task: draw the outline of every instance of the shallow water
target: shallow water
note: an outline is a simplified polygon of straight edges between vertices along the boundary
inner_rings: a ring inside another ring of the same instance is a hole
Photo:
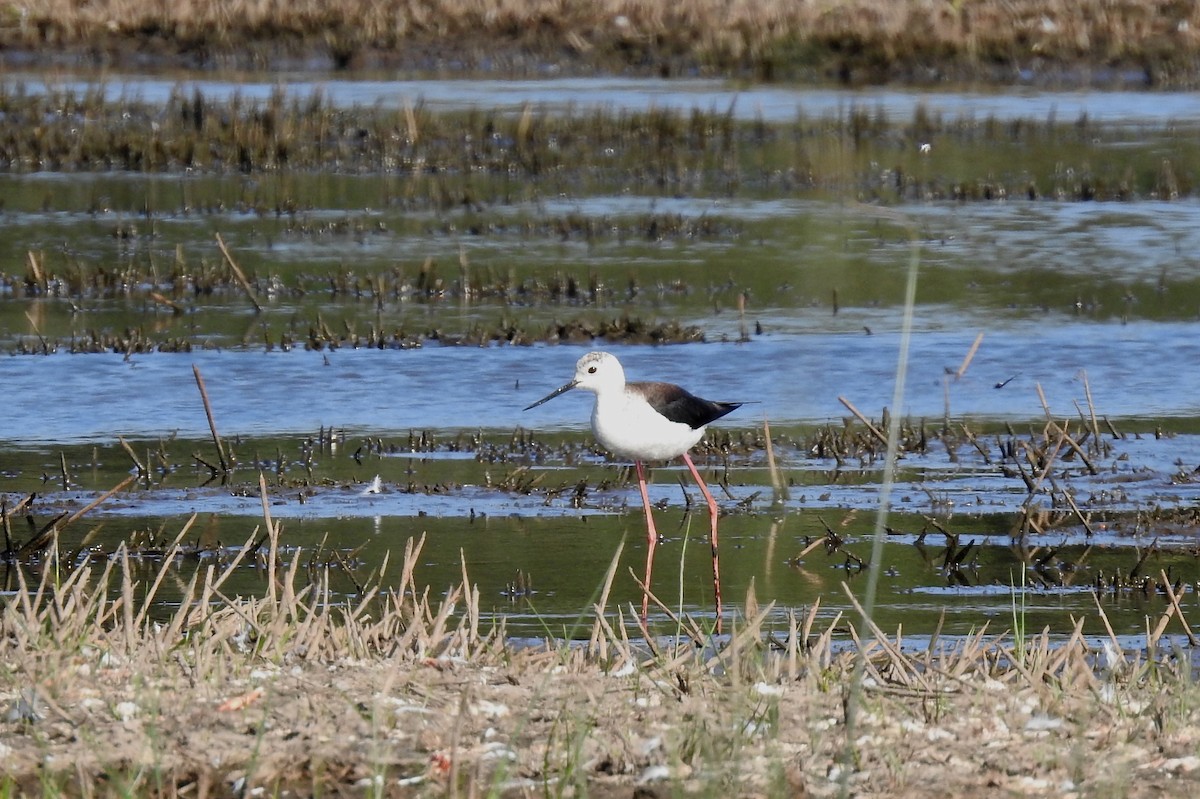
[[[943,116],[1005,119],[1030,118],[1072,121],[1084,116],[1095,122],[1136,126],[1158,126],[1180,122],[1195,123],[1200,116],[1200,100],[1193,92],[1048,91],[1029,88],[1004,91],[977,91],[880,88],[840,89],[739,84],[707,79],[567,78],[548,80],[484,80],[368,78],[356,79],[302,72],[273,75],[268,80],[252,73],[225,80],[183,75],[163,77],[109,73],[100,85],[106,97],[113,102],[135,99],[159,104],[177,92],[189,94],[196,89],[213,98],[239,97],[263,102],[277,92],[303,99],[318,91],[337,105],[395,107],[420,103],[439,110],[481,109],[519,111],[528,103],[550,112],[595,108],[638,111],[654,108],[691,112],[692,108],[729,114],[738,119],[789,123],[799,114],[817,117],[838,114],[853,106],[899,118],[911,117],[918,105]],[[41,74],[13,72],[5,76],[5,84],[30,91],[77,91],[97,87],[93,77],[59,73],[49,80]]]
[[[431,347],[414,350],[340,350],[333,352],[230,350],[167,354],[18,357],[0,359],[0,379],[13,397],[37,397],[44,387],[54,386],[54,403],[16,402],[5,413],[3,438],[18,445],[102,443],[119,436],[202,438],[208,429],[192,369],[200,367],[222,430],[239,436],[304,435],[329,425],[359,433],[391,435],[409,430],[560,431],[586,428],[591,395],[572,393],[527,413],[521,409],[568,380],[584,347]],[[954,381],[945,376],[962,362],[975,336],[974,329],[936,329],[949,323],[944,313],[913,337],[904,415],[939,422],[948,410],[952,419],[1025,420],[1042,415],[1035,386],[1041,385],[1050,407],[1067,418],[1076,416],[1075,404],[1086,405],[1084,371],[1100,413],[1112,419],[1191,419],[1200,413],[1200,373],[1175,365],[1200,362],[1200,340],[1192,323],[1095,323],[1064,321],[1049,330],[983,327],[986,336],[965,377]],[[603,346],[621,358],[631,379],[669,379],[716,398],[752,403],[716,427],[742,430],[768,420],[774,425],[817,425],[850,415],[837,399],[844,396],[875,418],[889,403],[900,336],[866,313],[879,332],[811,332],[812,321],[797,321],[798,330],[765,335],[749,342],[667,347]]]
[[[622,540],[626,543],[614,599],[633,603],[646,542],[630,470],[584,448],[590,397],[568,395],[527,413],[520,409],[567,380],[582,352],[599,346],[618,354],[631,377],[678,381],[704,396],[750,403],[712,428],[733,442],[724,454],[698,457],[709,478],[722,480],[724,596],[736,608],[752,584],[760,602],[778,602],[774,623],[820,599],[827,619],[849,607],[840,583],[860,592],[881,479],[877,453],[836,462],[797,443],[851,418],[842,397],[876,421],[891,402],[907,268],[915,254],[919,267],[906,395],[898,413],[931,433],[930,447],[901,461],[880,601],[880,625],[928,635],[947,612],[946,634],[1012,624],[1014,596],[1024,585],[1027,626],[1060,634],[1096,608],[1089,586],[1131,572],[1152,545],[1139,577],[1166,571],[1186,583],[1185,612],[1195,608],[1200,544],[1191,511],[1200,500],[1193,474],[1200,462],[1200,280],[1192,262],[1200,244],[1200,205],[1192,198],[1104,203],[1016,199],[987,202],[923,200],[863,180],[891,175],[876,157],[940,186],[995,167],[1019,183],[1023,164],[1005,163],[1016,152],[1070,184],[1070,168],[1117,175],[1155,170],[1168,153],[1179,176],[1195,172],[1187,133],[1200,121],[1200,102],[1192,95],[839,91],[726,86],[702,81],[388,82],[280,78],[300,97],[317,85],[338,106],[424,101],[430,106],[514,111],[528,101],[547,113],[566,107],[731,109],[737,119],[785,123],[861,105],[905,123],[918,107],[958,117],[1089,119],[1094,140],[1027,151],[939,140],[925,156],[868,142],[845,185],[792,190],[744,165],[741,183],[713,191],[707,175],[667,188],[610,176],[559,185],[494,175],[469,176],[482,201],[472,208],[397,204],[410,178],[398,174],[141,175],[117,173],[0,175],[7,236],[0,244],[0,348],[54,354],[0,357],[6,399],[0,419],[0,490],[9,506],[37,492],[29,523],[14,528],[18,544],[61,511],[75,511],[132,472],[122,437],[150,472],[63,535],[68,550],[92,527],[97,558],[124,541],[169,538],[197,513],[196,546],[218,548],[243,541],[262,523],[257,470],[267,473],[273,517],[284,520],[286,546],[353,552],[364,574],[415,535],[428,534],[420,578],[439,588],[457,580],[464,560],[488,607],[517,636],[570,634]],[[684,514],[684,470],[656,467],[652,489],[665,539],[655,584],[666,605],[711,614],[703,517]],[[1028,487],[1002,465],[1001,446],[1044,427],[1041,389],[1051,414],[1077,435],[1096,426],[1111,451],[1095,453],[1096,475],[1064,457],[1032,504],[1050,515],[1049,531],[1012,544]],[[536,332],[574,317],[596,322],[625,316],[699,327],[707,342],[658,347],[606,342],[475,346],[469,331],[510,326]],[[248,272],[275,280],[257,314],[236,289],[186,295],[179,315],[149,297],[178,258],[195,270],[220,261],[213,233],[221,232]],[[68,285],[74,276],[129,270],[129,287],[27,297],[21,288],[31,250]],[[1118,634],[1137,635],[1165,601],[1131,583],[1099,592]],[[189,345],[189,351],[68,354],[72,341],[126,329]],[[413,346],[305,349],[308,331],[320,326],[339,331],[408,330]],[[382,296],[330,286],[394,272],[414,282],[427,262],[435,264],[438,291]],[[200,464],[216,460],[192,367],[203,373],[217,426],[239,463],[225,483]],[[164,98],[176,79],[112,77],[104,87],[113,97]],[[788,497],[773,491],[764,451],[736,444],[753,436],[769,420]],[[967,568],[948,569],[936,524],[977,548]],[[565,274],[587,288],[573,296],[524,294],[514,288],[525,277],[547,285]],[[268,95],[274,81],[197,83],[206,94]],[[846,540],[840,549],[794,558],[829,525]],[[529,576],[535,593],[510,596],[517,570]],[[261,590],[261,573],[247,571],[237,590]],[[304,200],[299,212],[271,212],[291,197]],[[963,430],[979,433],[983,453],[964,441]],[[1071,496],[1091,530],[1063,507]],[[980,332],[981,346],[956,377]]]

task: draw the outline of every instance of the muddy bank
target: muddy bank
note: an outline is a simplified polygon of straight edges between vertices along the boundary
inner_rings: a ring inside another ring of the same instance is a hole
[[[843,0],[830,4],[773,2],[737,5],[712,0],[662,7],[624,0],[574,6],[543,0],[480,5],[453,0],[417,4],[322,0],[301,5],[249,4],[241,0],[141,6],[103,0],[93,3],[51,2],[20,9],[0,29],[4,59],[10,66],[114,66],[122,68],[323,69],[404,69],[427,73],[524,75],[620,73],[664,75],[722,75],[761,80],[831,81],[849,84],[964,81],[1111,86],[1189,86],[1200,76],[1200,13],[1192,5],[1156,0],[1091,1],[1064,6],[1042,2],[892,3],[881,0]]]

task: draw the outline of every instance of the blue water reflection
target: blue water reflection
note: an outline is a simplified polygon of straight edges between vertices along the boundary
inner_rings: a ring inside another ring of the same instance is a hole
[[[57,90],[85,91],[100,87],[109,101],[138,100],[159,105],[176,92],[190,94],[196,89],[215,101],[237,96],[260,103],[280,91],[291,97],[306,98],[318,93],[336,106],[370,106],[398,108],[419,103],[436,110],[521,110],[527,103],[546,113],[598,108],[642,112],[652,108],[689,112],[694,109],[731,115],[737,119],[787,123],[801,115],[812,117],[841,116],[853,109],[883,114],[896,121],[911,117],[918,107],[949,118],[1058,120],[1069,122],[1085,116],[1093,122],[1156,127],[1200,121],[1200,96],[1193,92],[1053,91],[1025,88],[1000,92],[872,87],[857,89],[838,89],[797,86],[740,85],[720,80],[604,77],[537,80],[412,79],[348,79],[339,75],[306,72],[274,74],[268,81],[254,74],[231,79],[215,79],[186,74],[166,77],[109,73],[100,84],[92,76],[61,73],[50,79],[41,74],[13,72],[2,79],[9,86],[23,85],[30,92]]]

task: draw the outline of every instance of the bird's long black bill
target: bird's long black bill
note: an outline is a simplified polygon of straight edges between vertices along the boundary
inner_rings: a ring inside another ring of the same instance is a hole
[[[576,382],[571,382],[560,387],[541,399],[522,409],[527,411],[548,401],[576,387]]]

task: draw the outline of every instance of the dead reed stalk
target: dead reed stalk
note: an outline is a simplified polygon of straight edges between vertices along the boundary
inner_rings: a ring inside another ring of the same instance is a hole
[[[773,500],[776,505],[790,500],[790,493],[777,464],[770,429],[769,420],[764,416],[763,426],[764,434],[764,441],[769,473],[772,484],[773,494]]]
[[[842,404],[858,419],[879,442],[885,446],[888,444],[887,437],[863,414],[854,406],[852,402],[840,395],[837,400]]]
[[[198,366],[193,365],[193,372],[202,400],[203,405],[213,441],[217,451],[220,467],[223,474],[227,474],[230,468],[221,439],[216,428],[214,416],[205,385]]]
[[[215,237],[220,250],[236,279],[257,313],[262,313],[263,308],[257,298],[253,288],[226,245],[220,233],[216,233]]]
[[[955,379],[961,379],[964,375],[978,350],[984,337],[984,332],[980,331],[977,335],[961,363],[955,373]]]

